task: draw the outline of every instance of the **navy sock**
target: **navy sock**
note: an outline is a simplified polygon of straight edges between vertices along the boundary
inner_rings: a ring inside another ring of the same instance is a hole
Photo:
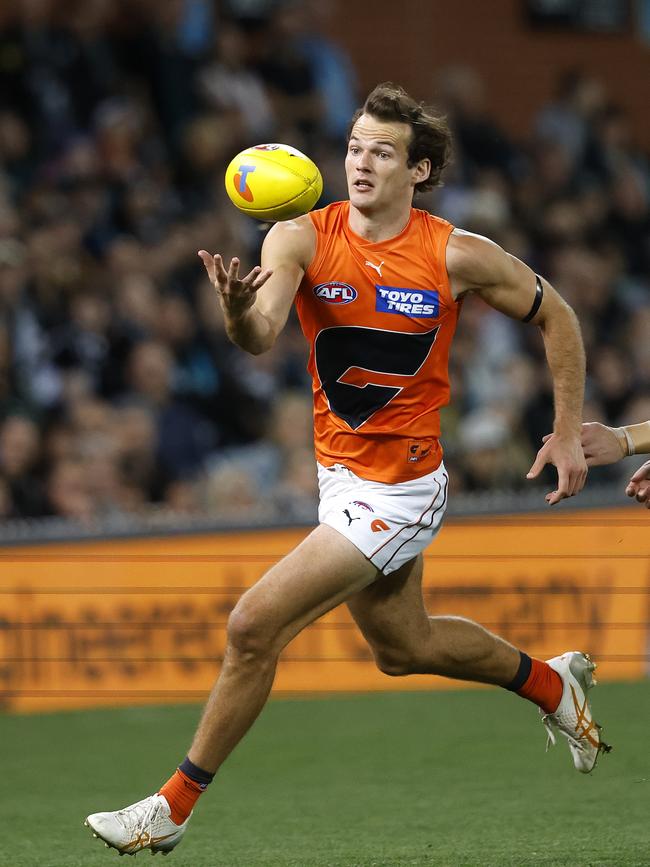
[[[504,687],[511,691],[517,691],[522,688],[528,679],[531,671],[532,663],[531,658],[526,654],[520,651],[520,662],[519,667],[515,676],[511,682]]]
[[[199,784],[202,788],[206,788],[212,781],[215,775],[202,769],[195,765],[194,765],[187,756],[179,766],[179,770],[192,780]]]

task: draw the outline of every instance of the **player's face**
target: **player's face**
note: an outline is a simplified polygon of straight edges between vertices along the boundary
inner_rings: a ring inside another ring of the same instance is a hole
[[[345,163],[349,196],[352,205],[362,212],[377,211],[388,206],[394,207],[396,203],[411,203],[415,183],[423,178],[418,175],[419,168],[408,168],[408,146],[412,132],[410,126],[404,123],[382,121],[364,113],[356,122],[351,133]]]

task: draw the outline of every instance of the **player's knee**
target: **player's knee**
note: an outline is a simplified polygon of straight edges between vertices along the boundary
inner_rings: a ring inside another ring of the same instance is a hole
[[[417,669],[416,662],[412,654],[405,650],[398,650],[394,648],[383,648],[374,650],[375,662],[380,671],[388,676],[399,677],[414,673]]]
[[[252,606],[247,605],[240,600],[229,616],[227,626],[227,639],[229,649],[240,656],[253,659],[268,656],[273,646],[273,638],[270,634],[263,615]]]

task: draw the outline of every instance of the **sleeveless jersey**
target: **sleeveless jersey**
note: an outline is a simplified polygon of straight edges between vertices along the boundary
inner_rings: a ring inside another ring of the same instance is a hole
[[[317,460],[326,467],[341,463],[363,479],[388,483],[406,481],[432,472],[441,463],[439,409],[449,401],[448,356],[461,305],[452,298],[446,267],[446,247],[453,225],[422,210],[411,209],[409,223],[398,236],[373,244],[354,233],[348,225],[349,203],[340,201],[309,214],[317,234],[316,253],[297,291],[296,306],[301,326],[310,346],[308,368],[313,380],[315,449]]]

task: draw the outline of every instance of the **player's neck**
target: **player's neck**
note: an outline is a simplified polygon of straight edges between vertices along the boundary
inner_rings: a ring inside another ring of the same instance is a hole
[[[350,203],[349,216],[349,226],[353,232],[371,243],[380,243],[397,236],[404,230],[410,220],[411,206],[401,208],[394,213],[384,209],[381,213],[362,213]]]

